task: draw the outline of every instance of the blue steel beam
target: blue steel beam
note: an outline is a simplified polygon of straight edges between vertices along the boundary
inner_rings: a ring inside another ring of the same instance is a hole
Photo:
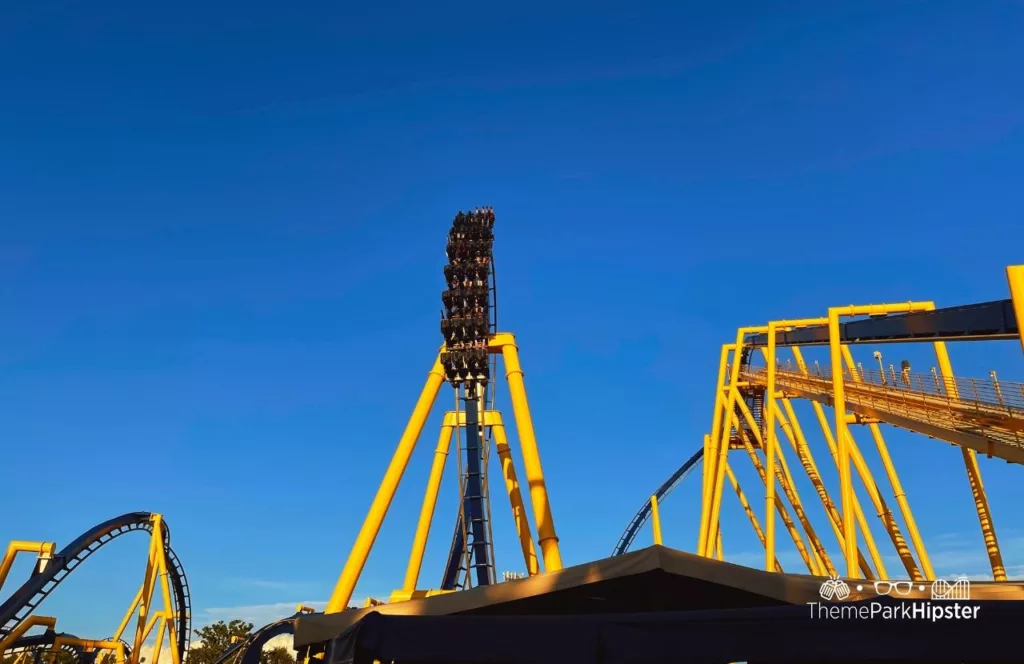
[[[1011,299],[918,312],[866,318],[840,323],[840,336],[842,344],[889,343],[920,341],[1011,340],[1021,337]],[[829,344],[827,324],[776,332],[776,346],[820,346]],[[766,333],[749,335],[743,343],[747,348],[767,347],[768,338]]]

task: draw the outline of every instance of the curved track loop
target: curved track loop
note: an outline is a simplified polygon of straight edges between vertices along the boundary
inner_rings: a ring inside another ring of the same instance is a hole
[[[703,460],[704,450],[703,446],[694,454],[663,483],[655,492],[653,496],[659,503],[674,490],[691,471]],[[652,506],[649,499],[634,517],[622,535],[613,552],[613,556],[622,555],[628,551],[640,530],[651,516]]]
[[[295,622],[302,614],[297,613],[289,617],[267,625],[248,635],[246,639],[234,644],[217,659],[213,664],[259,664],[259,659],[265,645],[272,639],[285,634],[294,634]]]
[[[0,636],[8,634],[18,627],[49,594],[76,568],[87,558],[105,545],[124,534],[133,531],[143,531],[151,534],[153,530],[152,514],[148,512],[133,512],[109,520],[91,528],[69,544],[54,556],[42,573],[35,574],[0,605]],[[189,647],[191,630],[190,617],[190,595],[185,573],[180,561],[170,546],[170,529],[164,523],[164,548],[177,619],[177,646],[183,658]]]

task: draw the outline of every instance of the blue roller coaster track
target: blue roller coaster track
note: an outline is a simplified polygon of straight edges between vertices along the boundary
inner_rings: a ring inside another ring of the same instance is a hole
[[[650,500],[647,500],[636,514],[620,538],[612,554],[614,556],[622,555],[629,550],[640,530],[650,517],[652,509]],[[703,446],[694,454],[667,479],[653,494],[655,498],[659,503],[679,485],[703,459],[704,451]]]
[[[106,521],[88,530],[57,553],[42,572],[35,573],[0,605],[0,638],[10,634],[29,617],[35,608],[76,568],[96,551],[120,536],[133,531],[153,532],[153,514],[148,512],[132,512]],[[176,634],[178,651],[184,655],[190,645],[191,627],[190,593],[182,564],[170,545],[170,529],[164,523],[164,550],[168,564],[168,572],[176,618]],[[32,639],[41,638],[34,636],[20,639],[13,644],[12,649],[24,649],[31,647]],[[45,637],[52,639],[55,635],[50,631]]]

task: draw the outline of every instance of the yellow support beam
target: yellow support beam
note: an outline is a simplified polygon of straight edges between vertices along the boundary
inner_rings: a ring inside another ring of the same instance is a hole
[[[799,554],[808,568],[809,572],[813,575],[823,575],[804,543],[781,498],[776,494],[775,506],[784,525],[795,545]],[[745,430],[740,430],[740,424],[738,418],[733,415],[734,425],[740,433],[741,442],[763,483],[767,486],[767,476],[764,466],[758,457],[755,449],[750,440],[749,432]]]
[[[424,425],[445,378],[439,355],[430,370],[427,380],[391,461],[325,609],[325,613],[337,613],[347,608],[358,580],[418,441]],[[526,393],[522,370],[514,335],[502,332],[491,335],[488,340],[488,353],[502,356],[530,496],[538,533],[538,541],[546,572],[562,569],[561,556],[545,479]],[[402,589],[394,592],[393,597],[412,597],[424,592],[416,589],[444,465],[450,432],[465,424],[464,414],[450,414],[450,418],[445,420],[421,509]],[[522,495],[500,414],[495,411],[485,411],[481,425],[489,428],[494,437],[528,573],[534,575],[540,571]]]
[[[650,499],[652,524],[654,545],[663,545],[661,526],[660,515],[658,505],[657,496],[652,495]]]
[[[975,450],[960,446],[961,455],[967,475],[987,552],[995,581],[1005,581],[1007,577],[987,497],[983,484]],[[938,366],[938,372],[948,399],[959,400],[960,398],[948,351],[944,342],[935,342],[933,346]],[[1013,269],[1020,269],[1024,275],[1024,266],[1017,268],[1008,268],[1008,276]],[[1015,309],[1018,302],[1014,299]],[[1022,319],[1018,317],[1018,326]]]
[[[457,424],[455,412],[448,412],[445,416],[439,437],[417,526],[404,580],[403,591],[412,593],[416,588],[428,539],[429,531],[435,509],[444,470],[454,430]]]
[[[1024,265],[1017,266],[1008,266],[1006,269],[1007,278],[1017,325],[1019,331],[1024,324]],[[1024,348],[1024,334],[1020,334],[1020,339],[1023,350]]]
[[[874,441],[887,476],[893,489],[893,493],[920,563],[923,574],[915,566],[911,573],[911,579],[916,580],[927,579],[931,580],[935,578],[931,563],[904,490],[878,423],[868,422],[867,426]],[[859,383],[863,380],[860,375],[848,346],[844,345],[840,348],[845,367],[849,374],[853,383]]]
[[[491,424],[495,445],[503,471],[508,496],[528,576],[534,576],[540,572],[538,560],[527,514],[511,453],[504,425],[500,418],[500,413],[494,412],[495,422]],[[488,413],[485,412],[485,423],[489,423]]]
[[[773,456],[777,456],[779,464],[774,468],[775,473],[774,477],[768,479],[778,479],[785,495],[802,526],[812,550],[818,572],[822,575],[835,575],[836,571],[826,551],[804,511],[802,502],[795,487],[791,481],[787,466],[779,448],[774,451]],[[764,450],[764,438],[758,429],[755,419],[746,404],[741,399],[737,404],[753,435],[759,446]]]
[[[523,374],[514,337],[510,334],[502,333],[493,336],[489,348],[499,348],[505,364],[506,378],[525,468],[525,472],[538,531],[538,538],[546,572],[562,570],[562,562],[545,480],[525,389]]]
[[[427,380],[374,499],[326,607],[325,613],[337,613],[347,608],[357,581],[365,565],[371,549],[402,478],[444,379],[443,369],[438,355],[428,374]]]
[[[10,542],[2,559],[0,559],[0,588],[2,588],[17,556],[20,553],[33,553],[37,555],[40,565],[54,556],[55,544],[51,542],[40,542],[15,540]]]
[[[27,632],[34,627],[39,626],[45,627],[49,630],[54,629],[56,624],[56,618],[52,617],[30,615],[6,636],[0,640],[0,656]]]
[[[731,468],[727,466],[726,473],[730,483],[732,486],[744,511],[747,515],[756,534],[762,546],[766,545],[765,535],[759,523],[753,510],[750,505]],[[774,568],[776,572],[783,573],[783,568],[777,559]]]
[[[794,409],[789,399],[781,398],[782,410],[778,415],[786,437],[796,453],[818,495],[827,514],[841,548],[845,541],[842,532],[842,524],[840,515],[820,476],[818,468]],[[885,569],[871,531],[863,528],[863,533],[868,550],[878,569]],[[858,548],[858,562],[865,579],[874,580],[875,576],[868,562]],[[855,497],[854,506],[859,522],[864,523],[864,516]]]

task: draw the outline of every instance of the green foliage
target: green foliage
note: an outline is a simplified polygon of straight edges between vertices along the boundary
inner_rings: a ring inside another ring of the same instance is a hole
[[[295,664],[296,660],[294,656],[290,650],[283,647],[278,647],[263,651],[260,657],[260,664]]]
[[[195,630],[196,640],[200,642],[191,648],[186,658],[186,664],[213,664],[232,644],[232,637],[242,639],[252,632],[253,624],[239,620],[233,620],[229,622],[221,621]],[[297,664],[293,653],[287,648],[280,647],[263,651],[260,656],[260,664]],[[51,653],[44,656],[43,661],[49,664],[75,664],[75,658],[71,653],[59,651],[55,659]],[[115,664],[115,654],[109,653],[98,660],[98,664]],[[12,655],[1,658],[0,664],[14,664],[16,657]],[[139,664],[145,664],[144,657]]]
[[[239,620],[233,620],[229,622],[221,621],[195,630],[195,636],[201,643],[192,647],[187,656],[188,664],[213,664],[232,644],[232,637],[243,638],[252,631],[253,624]]]
[[[189,650],[186,664],[213,664],[232,644],[232,638],[241,639],[251,633],[253,628],[253,624],[239,620],[233,620],[229,622],[221,621],[195,630],[195,636],[200,643]],[[260,664],[295,664],[295,656],[286,648],[281,647],[263,651],[260,656]]]

